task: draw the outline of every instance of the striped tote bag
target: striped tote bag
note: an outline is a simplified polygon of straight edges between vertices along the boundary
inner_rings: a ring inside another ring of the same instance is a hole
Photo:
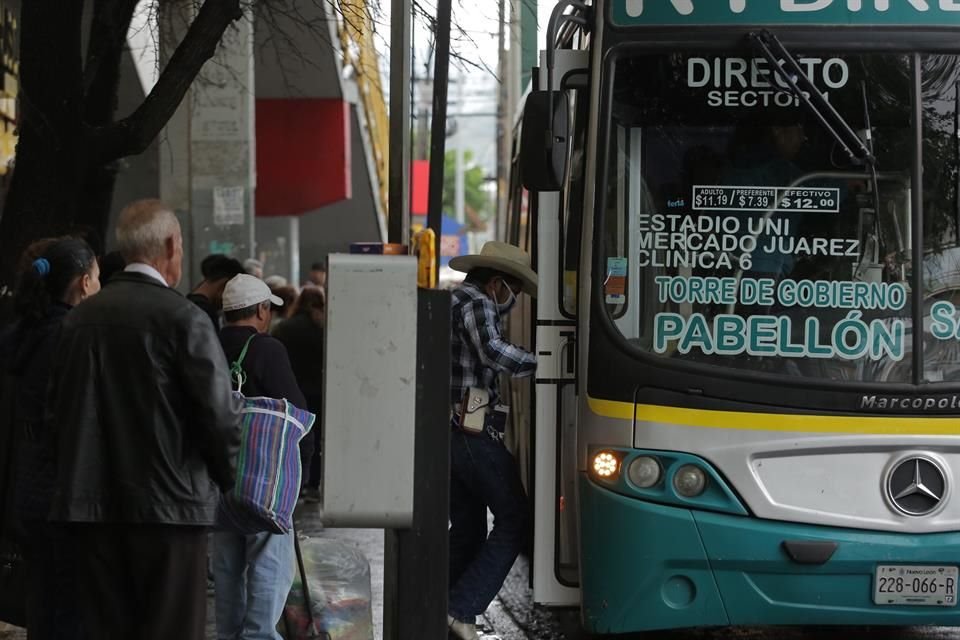
[[[288,533],[293,527],[293,514],[299,495],[302,473],[299,442],[310,430],[315,420],[314,414],[296,407],[286,400],[261,397],[244,397],[238,392],[234,392],[243,399],[244,405],[241,414],[241,445],[238,457],[236,482],[232,490],[222,495],[218,511],[218,527],[245,534],[267,531],[274,533]]]

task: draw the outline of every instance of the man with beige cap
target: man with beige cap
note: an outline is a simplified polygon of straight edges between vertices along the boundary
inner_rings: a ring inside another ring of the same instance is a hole
[[[501,321],[515,305],[519,294],[537,295],[537,276],[531,268],[529,255],[517,247],[499,242],[487,242],[479,255],[469,255],[452,259],[449,267],[468,274],[464,282],[452,291],[451,324],[451,414],[450,561],[449,625],[452,635],[463,640],[479,639],[474,623],[498,593],[524,542],[527,532],[527,504],[516,461],[502,442],[507,412],[499,392],[498,377],[502,372],[517,378],[532,376],[537,368],[535,355],[504,340]],[[487,508],[495,515],[494,528],[487,537]]]
[[[217,637],[223,640],[280,640],[281,636],[276,629],[294,578],[295,557],[293,531],[280,535],[267,531],[247,534],[222,527],[214,536],[213,562]],[[280,341],[268,334],[273,307],[282,305],[283,301],[271,292],[267,284],[253,275],[239,274],[226,283],[221,297],[225,323],[219,335],[227,361],[235,364],[232,370],[234,380],[246,396],[285,399],[295,406],[305,408],[307,404],[295,377],[286,349]]]

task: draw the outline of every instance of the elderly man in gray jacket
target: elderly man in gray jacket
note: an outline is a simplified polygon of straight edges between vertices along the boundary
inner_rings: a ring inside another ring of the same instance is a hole
[[[64,322],[51,384],[50,412],[58,437],[58,480],[50,519],[69,524],[80,566],[80,596],[89,637],[101,640],[203,640],[205,627],[207,528],[215,522],[219,493],[232,486],[239,443],[239,404],[232,396],[227,364],[208,316],[174,289],[182,276],[182,235],[175,214],[156,199],[133,202],[121,213],[116,232],[117,244],[127,263],[125,271],[113,277],[101,294],[74,308]]]

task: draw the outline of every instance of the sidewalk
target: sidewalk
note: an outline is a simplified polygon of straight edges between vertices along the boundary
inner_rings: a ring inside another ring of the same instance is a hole
[[[384,541],[382,530],[366,530],[346,529],[324,530],[319,518],[319,509],[317,505],[300,503],[297,510],[297,525],[301,536],[331,538],[339,540],[357,548],[369,560],[371,567],[372,613],[376,640],[382,639]],[[0,640],[26,640],[26,630],[0,622]],[[213,592],[208,594],[207,615],[207,640],[216,640],[214,614]]]
[[[383,640],[384,536],[384,531],[377,529],[324,529],[319,521],[319,509],[314,505],[301,505],[297,513],[299,526],[306,535],[337,539],[353,546],[365,555],[370,564],[372,588],[372,600],[375,640]],[[526,574],[519,575],[525,564],[522,560],[517,563],[506,590],[511,594],[508,598],[495,600],[479,622],[486,632],[488,640],[526,640],[532,638],[547,640],[555,636],[548,634],[527,635],[517,624],[515,620],[529,618],[529,614],[522,614],[518,619],[518,609],[530,605],[529,592],[526,588]]]
[[[526,586],[525,562],[520,558],[500,598],[494,601],[480,622],[491,639],[498,637],[502,640],[524,640],[534,638],[545,640],[556,636],[542,618],[534,612],[529,599],[529,591]],[[373,627],[376,640],[383,639],[384,534],[382,529],[324,529],[320,521],[318,505],[300,503],[297,512],[297,525],[301,536],[336,539],[355,548],[363,554],[370,563]],[[0,624],[0,640],[26,640],[26,631]],[[215,640],[214,611],[212,592],[208,597],[208,611],[207,640]],[[518,620],[529,631],[529,635],[521,629]]]

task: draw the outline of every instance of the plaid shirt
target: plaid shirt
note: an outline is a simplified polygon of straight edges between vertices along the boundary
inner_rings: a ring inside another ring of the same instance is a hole
[[[459,407],[469,387],[485,389],[490,393],[490,406],[499,403],[498,374],[507,373],[514,377],[524,377],[532,375],[536,369],[536,359],[533,354],[506,341],[501,334],[501,319],[495,303],[473,283],[465,282],[452,291],[451,353],[452,357],[451,398],[453,408]]]

